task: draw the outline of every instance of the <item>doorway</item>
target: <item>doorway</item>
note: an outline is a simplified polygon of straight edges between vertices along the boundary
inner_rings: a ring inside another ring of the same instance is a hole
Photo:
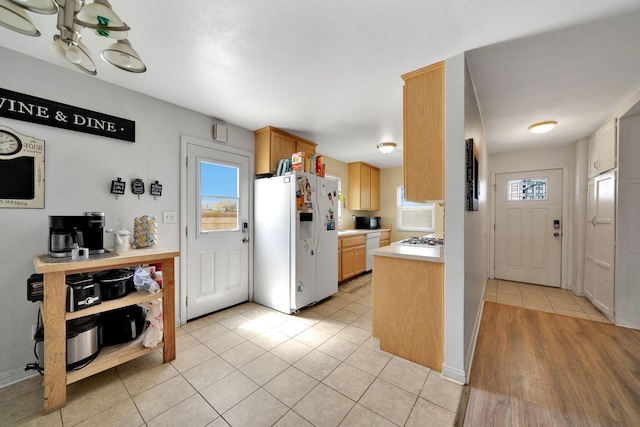
[[[181,264],[185,270],[181,276],[186,283],[181,288],[184,293],[182,322],[249,300],[250,254],[250,242],[249,233],[251,192],[250,185],[250,154],[210,144],[204,145],[183,138],[183,152],[185,171],[182,177],[186,182],[182,199],[182,222],[185,226],[184,243],[182,256],[186,258]]]
[[[560,168],[522,172],[500,173],[495,175],[494,219],[494,274],[497,279],[559,287],[562,281],[562,216],[563,172]]]

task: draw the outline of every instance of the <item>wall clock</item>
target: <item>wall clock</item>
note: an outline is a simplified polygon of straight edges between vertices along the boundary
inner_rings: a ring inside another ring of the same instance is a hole
[[[44,141],[20,133],[4,126],[0,126],[0,208],[44,208]]]

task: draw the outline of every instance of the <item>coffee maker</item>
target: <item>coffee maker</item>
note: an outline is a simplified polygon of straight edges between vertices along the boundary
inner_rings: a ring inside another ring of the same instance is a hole
[[[90,254],[97,254],[105,252],[103,245],[103,231],[105,223],[105,219],[104,212],[84,212],[83,216],[49,216],[49,255],[53,257],[71,257],[71,251],[75,248],[87,248]]]

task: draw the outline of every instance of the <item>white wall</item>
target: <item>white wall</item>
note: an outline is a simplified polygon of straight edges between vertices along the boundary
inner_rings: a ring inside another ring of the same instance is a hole
[[[468,379],[474,352],[477,335],[480,326],[483,303],[483,297],[488,273],[487,268],[488,264],[487,257],[489,211],[488,207],[489,169],[489,158],[482,120],[469,70],[465,65],[465,139],[473,138],[479,153],[478,211],[465,211],[465,292],[464,333],[465,370]]]
[[[487,154],[483,128],[473,86],[464,55],[460,54],[447,60],[445,64],[446,135],[445,156],[445,231],[446,235],[445,256],[445,353],[442,375],[460,382],[467,382],[470,370],[481,312],[483,291],[487,276],[485,255],[487,247]],[[479,150],[479,210],[472,212],[465,211],[465,142],[466,138],[473,138]]]
[[[36,323],[37,305],[26,301],[26,279],[34,272],[33,255],[47,253],[48,215],[81,215],[85,211],[105,211],[107,229],[114,226],[118,217],[131,225],[134,217],[147,214],[161,219],[163,210],[179,210],[180,136],[184,134],[203,140],[212,140],[213,118],[113,85],[73,70],[34,59],[0,47],[0,61],[3,65],[0,86],[6,89],[136,121],[136,142],[132,143],[0,117],[0,123],[21,133],[45,140],[45,209],[0,209],[0,289],[2,296],[0,339],[0,387],[32,373],[24,371],[24,365],[34,361],[31,325]],[[144,179],[147,194],[138,199],[127,184],[127,193],[117,200],[109,193],[111,181],[119,177],[128,183],[134,178]],[[254,137],[252,131],[229,125],[229,146],[254,152]],[[179,220],[177,224],[159,224],[158,246],[179,250]],[[149,184],[157,180],[164,186],[162,196],[155,200],[148,193]],[[145,75],[130,74],[131,81],[144,81]],[[180,294],[176,298],[176,318],[180,318]],[[105,236],[105,246],[111,246],[110,234]],[[176,290],[181,289],[176,271]],[[181,76],[175,76],[177,85]]]

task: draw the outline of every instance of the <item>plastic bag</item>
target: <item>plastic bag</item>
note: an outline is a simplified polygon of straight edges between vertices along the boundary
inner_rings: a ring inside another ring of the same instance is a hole
[[[138,292],[152,294],[158,293],[160,291],[160,287],[156,281],[151,278],[149,271],[145,270],[142,266],[138,266],[135,271],[133,278],[135,288]]]
[[[139,303],[137,305],[147,309],[146,321],[148,321],[149,325],[146,330],[143,340],[143,344],[145,347],[152,348],[157,346],[163,339],[163,322],[162,299],[160,298],[153,300]]]

